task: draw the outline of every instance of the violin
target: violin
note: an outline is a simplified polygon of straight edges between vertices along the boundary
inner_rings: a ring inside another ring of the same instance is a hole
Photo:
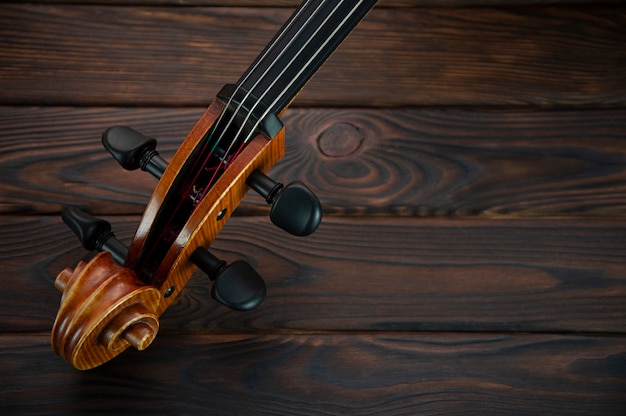
[[[285,186],[274,181],[265,174],[284,154],[284,127],[279,117],[306,83],[372,7],[377,0],[306,0],[293,14],[239,80],[222,88],[168,163],[156,151],[156,140],[125,126],[114,126],[103,132],[102,143],[125,170],[144,169],[159,180],[128,248],[116,239],[109,223],[73,207],[63,208],[62,218],[87,249],[99,251],[89,262],[80,261],[75,267],[63,269],[56,278],[55,286],[62,294],[59,310],[52,329],[51,340],[53,350],[76,368],[82,370],[94,368],[112,359],[131,346],[140,351],[151,345],[159,329],[159,317],[176,298],[196,268],[205,272],[213,282],[212,297],[225,306],[240,311],[253,310],[266,296],[266,286],[261,276],[246,262],[238,261],[228,264],[207,250],[249,189],[255,190],[271,205],[270,218],[274,224],[294,235],[305,236],[315,231],[323,217],[319,199],[299,180]]]

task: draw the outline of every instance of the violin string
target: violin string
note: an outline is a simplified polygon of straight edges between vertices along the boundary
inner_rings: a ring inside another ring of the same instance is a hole
[[[302,74],[321,52],[323,48],[343,26],[364,0],[360,0],[356,5],[326,39],[325,41],[309,60],[292,79],[274,101],[255,122],[253,127],[244,140],[245,144],[252,138],[254,133],[264,118],[268,115],[271,110],[282,98],[296,80]],[[344,0],[340,0],[308,39],[305,43],[290,60],[258,100],[254,103],[252,107],[248,112],[244,120],[235,136],[235,140],[231,143],[226,153],[229,153],[234,143],[239,137],[253,112],[264,97],[268,94],[270,89],[279,81],[284,74],[295,61],[300,54],[304,51],[306,47],[319,32],[344,2]]]
[[[320,1],[319,3],[303,24],[277,56],[257,79],[255,83],[251,86],[233,112],[227,123],[221,131],[215,146],[219,145],[225,134],[228,129],[235,120],[244,104],[249,98],[254,90],[265,78],[270,70],[273,69],[278,61],[293,43],[319,11],[320,8],[324,5],[324,1]],[[225,109],[227,109],[232,102],[237,92],[243,88],[242,86],[254,70],[268,54],[270,48],[274,48],[287,33],[290,28],[297,20],[299,16],[305,9],[312,0],[307,0],[299,9],[295,15],[291,18],[289,23],[281,33],[274,44],[268,49],[268,53],[264,54],[258,61],[256,65],[249,71],[243,80],[239,82],[235,91],[230,97]],[[233,139],[226,152],[224,158],[229,154],[232,147],[237,140],[240,133],[238,132]],[[227,111],[223,111],[215,125],[218,125],[221,119],[226,112]],[[247,120],[241,125],[244,126]]]
[[[358,2],[343,19],[340,23],[326,39],[322,45],[317,50],[314,54],[291,80],[270,106],[264,112],[261,116],[255,123],[254,127],[248,134],[244,141],[246,144],[253,136],[254,132],[258,127],[262,121],[270,112],[272,108],[280,101],[300,75],[313,63],[322,50],[331,40],[357,10],[364,0],[359,0]],[[328,17],[318,29],[319,30],[328,21]],[[289,66],[294,62],[295,58],[287,65]],[[251,110],[247,117],[248,119],[252,111]],[[282,76],[284,69],[279,76]],[[339,3],[339,4],[343,3],[343,0]],[[331,14],[337,9],[335,8]]]
[[[283,68],[280,72],[253,104],[251,109],[246,112],[244,121],[240,125],[239,129],[230,142],[229,146],[221,157],[222,164],[226,165],[234,145],[238,142],[245,127],[257,107],[268,94],[272,88],[292,65],[313,39],[324,27],[345,1],[340,0],[307,40],[304,44]],[[281,100],[301,74],[311,65],[326,46],[362,4],[364,0],[359,0],[350,10],[350,11],[303,66],[272,103],[256,121],[243,141],[242,146],[249,142],[264,119]],[[298,20],[293,18],[271,46],[267,48],[262,58],[258,59],[253,68],[249,70],[243,80],[238,83],[234,93],[229,98],[229,105],[234,100],[236,93],[243,88],[244,81],[249,78],[253,71],[278,43],[281,38],[288,32],[288,28]],[[245,105],[247,100],[254,92],[254,88],[249,89],[228,122],[228,127],[232,124],[238,113]],[[284,48],[272,62],[255,84],[255,88],[263,78],[267,76],[268,72],[278,64],[279,59],[284,53],[287,48]],[[227,128],[224,128],[210,153],[218,146],[225,134]],[[311,14],[296,35],[302,32],[303,27],[310,25],[311,18],[315,14]],[[327,5],[326,0],[322,0],[315,10],[318,14],[321,6]],[[227,111],[228,105],[217,120],[216,126]],[[204,189],[200,198],[204,196],[213,180],[212,178],[208,187]],[[299,13],[305,11],[306,3],[299,9]],[[288,45],[294,43],[292,38]]]
[[[256,120],[254,126],[242,144],[242,146],[249,141],[256,130],[262,121],[270,112],[273,107],[277,105],[295,81],[302,73],[315,59],[322,49],[343,26],[348,19],[353,15],[356,10],[364,1],[360,0],[338,26],[309,60],[287,86],[279,95],[269,107],[265,110],[263,116]],[[254,70],[271,51],[275,48],[282,36],[287,33],[286,28],[281,34],[277,36],[276,41],[266,49],[264,54],[260,57],[251,69],[246,74],[241,82],[239,82],[236,91],[238,90],[254,71]],[[330,17],[344,1],[340,0],[339,4],[334,8],[332,13],[329,15],[315,32],[314,35],[318,33],[321,27],[325,25]],[[223,110],[215,124],[217,126],[227,112]],[[224,156],[224,160],[238,138],[236,136]],[[269,87],[256,103],[254,108],[269,92]],[[235,92],[229,98],[226,110],[235,98]],[[244,126],[248,122],[253,110],[247,113],[246,121],[241,125]],[[287,67],[291,66],[294,62],[297,56],[297,55],[288,63]],[[278,78],[282,76],[286,70],[285,67],[272,85],[273,86]],[[295,23],[297,19],[293,18],[288,25]],[[211,136],[204,142],[207,144],[211,141]],[[271,63],[272,66],[277,64],[277,60]],[[301,53],[304,48],[303,48],[298,52],[298,56]],[[304,7],[300,7],[300,11],[304,10]],[[237,136],[240,134],[241,130],[235,135]],[[243,102],[242,105],[238,107],[239,109],[243,107]],[[211,152],[217,147],[217,143]],[[310,42],[312,37],[306,42]],[[322,0],[322,4],[326,1]],[[310,2],[307,0],[306,4]]]
[[[278,36],[273,43],[266,48],[264,52],[247,72],[237,85],[234,91],[230,96],[223,110],[214,125],[218,126],[226,114],[236,95],[242,88],[242,86],[254,72],[256,69],[262,62],[273,50],[286,34],[288,30],[283,30]],[[243,105],[243,99],[242,102],[237,108],[231,117],[226,128],[223,129],[221,134],[211,150],[211,154],[219,144],[227,128],[235,118]],[[286,28],[287,29],[295,23],[296,19],[291,19]],[[304,11],[304,7],[300,7],[297,11],[295,16],[297,16]],[[210,136],[206,139],[208,143],[211,139],[215,130],[211,130]],[[308,3],[314,0],[306,0],[303,6]],[[225,153],[224,158],[227,157]]]
[[[234,92],[229,98],[223,110],[214,124],[214,126],[218,126],[224,117],[233,101],[236,94],[242,87],[244,83],[264,60],[267,56],[271,54],[291,27],[296,21],[298,16],[303,13],[306,5],[310,4],[313,0],[305,0],[302,6],[298,8],[293,18],[287,24],[284,30],[279,33],[271,44],[266,47],[264,51],[243,77],[236,87]],[[192,170],[197,172],[195,176],[188,184],[184,193],[186,195],[194,195],[195,193],[191,190],[200,175],[200,169],[197,169],[199,161],[201,166],[206,166],[211,155],[220,142],[222,136],[221,135],[207,156],[204,160],[198,160],[195,162]],[[203,198],[215,176],[214,174],[207,187],[203,190],[199,198],[196,195],[193,199],[198,201]],[[210,144],[215,129],[211,129],[209,136],[204,142],[205,147]],[[181,199],[178,206],[174,211],[178,211],[183,200]],[[163,230],[159,239],[163,239],[165,231]],[[243,103],[238,106],[237,111],[239,111]],[[227,151],[223,160],[227,157],[228,153]],[[236,113],[229,123],[230,124],[236,115]]]
[[[270,55],[297,20],[300,14],[304,13],[305,7],[314,0],[306,0],[303,4],[296,12],[293,19],[290,19],[285,28],[279,33],[274,42],[270,44],[238,83],[234,91],[230,96],[223,110],[213,125],[217,128],[211,129],[208,137],[205,141],[204,147],[210,144],[214,134],[228,111],[237,93],[241,90],[243,85],[268,55]],[[194,184],[201,172],[197,169],[199,161],[201,166],[206,166],[208,161],[213,153],[220,143],[227,129],[237,116],[237,114],[243,106],[244,100],[242,100],[228,122],[226,127],[222,130],[221,134],[212,147],[207,156],[204,160],[200,160],[194,164],[193,170],[197,172],[196,176],[189,183]],[[218,172],[216,170],[207,187],[202,192],[199,198],[201,200]],[[229,151],[225,152],[221,159],[224,164],[228,157],[232,143],[229,147]],[[246,94],[247,99],[250,93]]]

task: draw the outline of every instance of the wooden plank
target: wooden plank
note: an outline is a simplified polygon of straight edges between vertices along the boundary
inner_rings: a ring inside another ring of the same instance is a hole
[[[37,0],[36,3],[89,4],[132,5],[159,5],[182,6],[206,6],[249,7],[296,7],[302,3],[302,0],[183,0],[185,1],[177,0]],[[516,5],[557,4],[595,4],[594,0],[379,0],[376,7],[453,7]],[[623,0],[603,0],[603,3],[618,3]]]
[[[372,110],[325,109],[291,109],[284,116],[287,132],[287,155],[271,172],[278,181],[302,180],[312,188],[321,200],[326,214],[443,215],[579,215],[626,216],[626,108],[558,111],[460,109]],[[59,213],[62,205],[77,205],[101,214],[141,214],[157,181],[145,172],[124,172],[102,147],[100,141],[101,132],[110,125],[127,124],[159,139],[159,149],[165,158],[169,158],[201,114],[202,109],[72,108],[0,107],[0,170],[3,179],[0,185],[0,213]],[[251,194],[238,211],[242,216],[265,212],[265,202]]]
[[[622,415],[626,409],[625,338],[545,335],[391,333],[371,334],[238,334],[210,335],[184,333],[164,335],[143,353],[128,351],[103,367],[80,373],[51,353],[46,335],[0,335],[0,361],[3,387],[0,391],[0,408],[3,414],[38,415],[53,414],[120,413],[160,415],[172,414],[199,415],[231,415],[235,414],[284,415],[338,414],[345,415],[471,414]]]
[[[507,104],[562,105],[626,103],[626,85],[624,78],[626,55],[626,7],[605,4],[592,7],[457,8],[375,9],[331,58],[296,101],[301,106],[509,105]],[[225,83],[235,82],[291,13],[285,8],[246,8],[124,7],[23,4],[3,4],[0,16],[0,38],[4,42],[0,58],[0,103],[96,105],[205,105]]]
[[[315,234],[306,238],[294,237],[276,228],[265,217],[233,217],[212,247],[213,253],[227,260],[246,259],[265,278],[268,288],[267,298],[257,310],[245,313],[228,310],[211,299],[209,279],[202,275],[194,275],[178,299],[162,317],[162,330],[186,328],[196,329],[321,330],[545,331],[626,333],[626,221],[602,219],[537,219],[515,220],[327,217]],[[0,248],[4,280],[0,301],[0,332],[48,330],[59,306],[60,294],[53,286],[54,276],[64,268],[90,257],[58,217],[0,216],[2,238]],[[114,230],[123,241],[128,242],[138,222],[138,217],[110,217]]]

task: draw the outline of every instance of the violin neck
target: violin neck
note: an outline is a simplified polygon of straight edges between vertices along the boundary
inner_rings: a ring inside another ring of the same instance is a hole
[[[259,120],[263,119],[269,114],[279,115],[290,103],[306,83],[365,15],[375,4],[377,0],[306,0],[295,12],[251,66],[234,86],[227,88],[220,94],[221,98],[227,97],[229,101],[241,104]]]

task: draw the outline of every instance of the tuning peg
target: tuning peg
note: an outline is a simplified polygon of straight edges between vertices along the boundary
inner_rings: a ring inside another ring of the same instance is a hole
[[[115,126],[106,130],[102,136],[102,142],[104,146],[120,164],[125,170],[134,170],[139,168],[150,173],[157,178],[160,179],[167,167],[167,162],[161,158],[156,150],[156,139],[144,135],[129,127],[123,126]]]
[[[276,182],[258,170],[251,173],[246,182],[249,186],[265,198],[266,202],[271,205],[270,218],[275,225],[294,235],[305,236],[315,231],[321,222],[322,214],[321,204],[313,192],[302,183],[298,181],[293,182],[286,186]]]
[[[77,236],[83,245],[88,250],[94,250],[110,252],[115,260],[120,264],[124,263],[127,253],[127,249],[115,236],[111,229],[110,223],[103,219],[92,216],[78,208],[74,207],[65,207],[62,212],[62,219]]]
[[[212,290],[212,296],[215,300],[232,309],[242,311],[247,311],[256,308],[264,299],[266,292],[266,286],[261,276],[247,263],[243,261],[236,261],[229,265],[224,261],[219,259],[200,246],[192,254],[190,259],[195,265],[207,274],[214,283]]]

